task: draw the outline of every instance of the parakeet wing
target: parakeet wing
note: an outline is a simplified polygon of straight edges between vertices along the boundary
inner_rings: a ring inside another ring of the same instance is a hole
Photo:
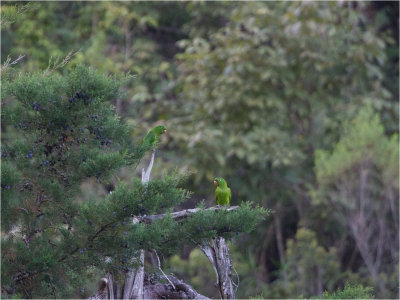
[[[147,148],[147,147],[151,148],[149,147],[153,146],[156,141],[156,137],[153,131],[151,129],[145,137],[143,141],[143,147]]]

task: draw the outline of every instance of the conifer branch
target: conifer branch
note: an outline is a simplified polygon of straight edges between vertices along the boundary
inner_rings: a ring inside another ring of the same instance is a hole
[[[20,5],[16,5],[15,8],[16,10],[15,15],[10,17],[10,16],[7,17],[2,15],[2,17],[0,20],[0,28],[4,26],[5,25],[11,24],[15,22],[19,16],[20,15],[26,12],[33,7],[32,3],[26,3],[28,4]]]
[[[88,238],[89,241],[93,241],[96,237],[108,227],[115,223],[116,222],[113,222],[106,224],[100,227],[100,229],[92,236]]]
[[[50,69],[50,64],[48,68],[48,69],[44,74],[44,76],[48,76],[49,75],[58,69],[62,67],[68,63],[72,58],[72,57],[76,55],[80,50],[76,51],[77,52],[70,51],[64,59],[58,64],[54,66]]]
[[[11,57],[9,55],[3,65],[0,68],[0,73],[1,73],[7,68],[12,65],[14,65],[16,64],[25,57],[25,55],[21,55],[21,53],[15,60],[11,61]]]
[[[13,61],[11,61],[11,57],[9,55],[6,60],[3,64],[4,65],[0,65],[0,74],[6,69],[10,66],[16,64],[26,56],[21,54]],[[11,100],[10,98],[8,99],[6,99],[0,104],[1,106],[5,104]],[[1,20],[0,22],[1,24]]]
[[[201,210],[203,208],[195,208],[193,209],[187,209],[180,211],[174,212],[169,214],[167,213],[155,215],[145,216],[140,216],[136,218],[141,222],[150,223],[163,218],[169,215],[176,221],[180,221]],[[223,206],[216,206],[205,209],[205,211],[217,211],[222,210],[231,211],[235,210],[239,208],[239,206],[232,206],[227,208]]]

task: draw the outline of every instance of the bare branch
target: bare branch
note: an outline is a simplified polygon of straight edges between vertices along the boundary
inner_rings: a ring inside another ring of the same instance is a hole
[[[161,265],[159,257],[156,251],[157,250],[153,250],[154,254],[155,253],[158,263],[158,267],[161,272],[167,280],[172,286],[175,291],[176,287],[174,285],[163,271],[161,267]]]
[[[169,280],[175,284],[176,288],[183,291],[187,294],[190,299],[201,299],[206,300],[211,298],[209,298],[200,294],[192,288],[192,287],[181,280],[172,275],[168,275]]]
[[[235,287],[235,293],[236,293],[238,288],[240,284],[240,279],[238,274],[233,264],[231,265],[233,270],[234,270],[237,280],[237,285],[232,279],[232,283]]]
[[[142,299],[144,298],[143,293],[144,295],[144,275],[145,277],[144,268],[144,250],[140,250],[140,257],[139,259],[140,265],[136,271],[133,286],[131,292],[130,298],[137,299]]]
[[[138,216],[139,222],[143,222],[150,223],[156,220],[158,220],[163,218],[169,215],[174,219],[178,221],[185,219],[191,215],[201,210],[203,208],[197,208],[193,209],[187,209],[169,214],[162,214],[147,216]],[[216,206],[205,209],[205,211],[217,211],[222,210],[231,211],[235,210],[239,208],[239,206],[223,207],[225,206]]]
[[[146,171],[144,173],[144,168],[142,171],[142,183],[146,183],[149,182],[150,178],[150,174],[153,166],[155,155],[155,146],[152,151],[152,154],[150,162],[148,167]]]

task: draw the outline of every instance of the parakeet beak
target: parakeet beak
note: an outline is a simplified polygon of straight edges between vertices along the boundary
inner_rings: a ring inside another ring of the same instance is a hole
[[[217,181],[215,180],[213,181],[214,185],[218,185]]]
[[[167,131],[166,128],[163,132],[164,133],[168,132]]]

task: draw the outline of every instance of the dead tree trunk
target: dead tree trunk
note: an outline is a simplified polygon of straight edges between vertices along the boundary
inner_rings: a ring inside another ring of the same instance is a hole
[[[143,289],[144,281],[144,250],[140,250],[139,262],[139,266],[136,270],[129,272],[126,281],[129,279],[129,282],[133,282],[132,285],[127,286],[127,292],[123,294],[125,299],[144,299],[144,287]],[[142,184],[147,184],[150,179],[150,174],[153,166],[155,155],[155,148],[153,148],[151,159],[147,170],[142,169]],[[137,218],[134,218],[133,222],[136,223],[138,222]]]
[[[124,288],[123,299],[143,299],[144,291],[143,287],[144,279],[144,251],[142,250],[140,251],[139,262],[139,266],[136,270],[130,271],[127,273],[125,281]]]
[[[222,299],[234,299],[235,297],[232,281],[232,271],[233,267],[232,262],[229,255],[229,249],[226,244],[225,239],[221,237],[210,240],[209,245],[200,245],[200,247],[210,261],[215,271],[217,278],[217,284]]]

